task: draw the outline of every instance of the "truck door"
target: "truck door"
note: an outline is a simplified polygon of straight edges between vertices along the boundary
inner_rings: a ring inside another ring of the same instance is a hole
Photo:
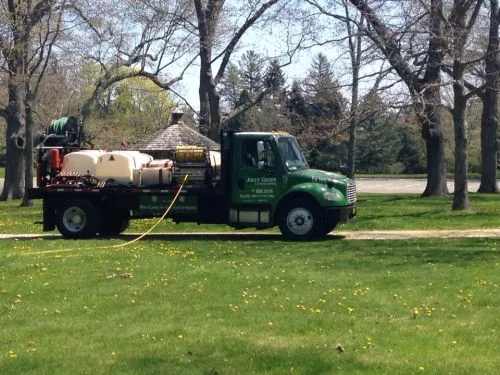
[[[271,142],[265,142],[266,152],[266,162],[259,161],[257,155],[257,139],[243,139],[233,159],[233,165],[231,199],[230,222],[234,224],[244,225],[249,224],[266,226],[270,224],[271,208],[280,193],[280,186],[278,177],[278,173],[275,162],[276,158]]]

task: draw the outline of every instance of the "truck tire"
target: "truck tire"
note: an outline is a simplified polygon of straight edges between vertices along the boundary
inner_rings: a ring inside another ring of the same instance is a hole
[[[130,219],[128,213],[126,214],[121,214],[114,216],[108,216],[104,218],[101,224],[101,228],[99,230],[99,234],[102,236],[112,236],[117,235],[123,232],[128,227]]]
[[[60,233],[67,238],[86,238],[95,236],[98,228],[99,215],[97,209],[92,203],[85,199],[72,199],[65,202],[57,212],[57,220],[56,225]]]
[[[299,198],[300,199],[291,200],[285,203],[281,210],[279,217],[279,227],[281,232],[287,239],[296,240],[309,240],[321,237],[324,232],[321,211],[316,203],[309,199]]]
[[[338,223],[336,222],[332,223],[328,223],[324,224],[323,232],[324,236],[326,236],[332,231],[335,229]]]

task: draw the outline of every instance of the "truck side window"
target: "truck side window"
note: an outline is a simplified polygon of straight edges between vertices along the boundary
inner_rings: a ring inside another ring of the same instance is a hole
[[[242,159],[244,164],[248,166],[255,167],[257,167],[257,145],[255,141],[245,141],[242,146]]]

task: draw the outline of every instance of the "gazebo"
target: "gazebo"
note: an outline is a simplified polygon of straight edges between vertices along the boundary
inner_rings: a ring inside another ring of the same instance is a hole
[[[204,147],[211,151],[220,151],[220,145],[184,124],[182,120],[182,110],[176,109],[172,114],[172,124],[167,126],[159,131],[139,142],[130,146],[128,149],[140,151],[148,154],[157,159],[171,158],[177,146],[186,145],[191,145]]]

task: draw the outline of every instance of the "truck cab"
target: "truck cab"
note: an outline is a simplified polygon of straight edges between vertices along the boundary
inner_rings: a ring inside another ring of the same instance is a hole
[[[310,168],[295,138],[287,133],[246,132],[230,134],[230,147],[226,151],[231,155],[225,160],[229,163],[228,174],[228,194],[230,198],[229,217],[229,225],[236,227],[251,227],[264,228],[278,225],[282,233],[289,239],[308,239],[321,237],[333,230],[338,225],[355,216],[356,191],[354,181],[339,174],[317,170]]]

